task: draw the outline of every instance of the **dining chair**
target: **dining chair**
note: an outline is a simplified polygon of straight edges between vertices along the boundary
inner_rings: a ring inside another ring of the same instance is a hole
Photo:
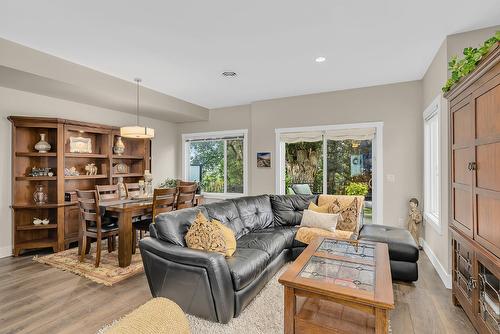
[[[195,184],[183,186],[178,186],[177,189],[177,194],[176,209],[178,210],[180,209],[194,207],[195,205],[195,198],[197,187],[198,187],[196,183]]]
[[[138,197],[140,194],[140,188],[139,183],[125,183],[126,192],[127,194],[127,198],[131,198]]]
[[[96,189],[99,202],[100,201],[108,201],[119,200],[120,198],[118,187],[118,185],[95,185]]]
[[[88,246],[90,252],[91,243],[91,239],[96,239],[96,250],[95,267],[99,267],[101,254],[102,239],[106,238],[108,245],[108,252],[112,252],[115,247],[115,238],[119,233],[118,227],[116,223],[103,224],[100,213],[97,191],[93,190],[84,191],[76,190],[77,196],[77,200],[79,205],[81,222],[80,227],[80,241],[80,262],[84,261]]]
[[[154,189],[153,196],[153,209],[152,213],[153,221],[154,224],[155,217],[159,214],[165,212],[173,211],[175,207],[175,197],[177,192],[177,188],[160,188],[158,189]]]

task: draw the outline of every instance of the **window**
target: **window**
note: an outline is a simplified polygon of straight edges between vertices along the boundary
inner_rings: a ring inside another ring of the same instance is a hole
[[[183,134],[184,157],[183,158],[183,178],[187,180],[199,182],[202,193],[217,195],[224,197],[236,196],[246,194],[247,176],[247,130],[239,130],[237,131],[226,131],[207,133],[187,134]]]
[[[441,233],[441,225],[439,220],[440,200],[440,170],[439,155],[440,138],[439,134],[440,120],[439,116],[440,110],[440,96],[438,96],[424,112],[424,217],[428,223],[435,227],[438,232]]]

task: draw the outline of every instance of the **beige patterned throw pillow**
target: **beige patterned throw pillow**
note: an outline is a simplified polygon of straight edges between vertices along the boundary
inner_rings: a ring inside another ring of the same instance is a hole
[[[353,198],[355,199],[348,205],[344,207],[341,207],[340,203],[337,199],[330,205],[329,212],[332,213],[338,213],[342,216],[338,221],[336,228],[338,230],[353,232],[357,232],[358,224],[358,202],[357,198]]]
[[[194,249],[215,252],[226,254],[227,248],[226,243],[222,229],[216,224],[211,223],[200,211],[196,217],[193,224],[190,227],[185,237],[188,248]]]

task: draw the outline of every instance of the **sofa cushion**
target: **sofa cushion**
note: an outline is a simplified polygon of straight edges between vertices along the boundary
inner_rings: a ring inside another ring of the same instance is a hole
[[[318,196],[316,195],[271,195],[270,198],[273,212],[274,216],[274,224],[278,226],[290,226],[299,225],[301,221],[302,215],[303,210],[308,208],[308,207],[311,202],[316,203]]]
[[[247,286],[263,272],[267,265],[270,258],[269,254],[259,249],[245,248],[237,248],[232,257],[226,259],[227,264],[232,278],[235,291],[239,291]]]
[[[284,236],[285,240],[285,248],[292,248],[294,243],[295,236],[297,232],[298,228],[298,226],[274,226],[276,227],[272,227],[259,231],[254,231],[254,233],[265,232],[275,232],[280,233]]]
[[[157,238],[180,246],[186,246],[184,238],[189,228],[194,221],[199,212],[203,213],[207,218],[208,216],[207,210],[203,207],[198,207],[173,211],[159,214],[155,219],[155,225]]]
[[[419,255],[419,251],[417,246],[409,231],[402,228],[380,225],[370,224],[368,225],[364,225],[359,234],[359,240],[364,240],[387,243],[388,245],[390,260],[412,262],[417,262]]]
[[[210,219],[214,219],[233,230],[236,238],[237,239],[248,232],[245,228],[243,223],[240,218],[238,210],[235,204],[231,201],[221,201],[203,205],[207,211]]]
[[[250,232],[251,231],[263,229],[273,225],[273,214],[270,200],[268,195],[263,195],[259,196],[253,196],[237,198],[232,200],[238,210],[240,218],[246,230]]]
[[[258,249],[264,251],[269,255],[271,260],[280,254],[283,250],[287,248],[287,240],[282,232],[278,231],[263,229],[265,230],[261,230],[249,233],[237,240],[237,249],[242,248],[247,248]]]

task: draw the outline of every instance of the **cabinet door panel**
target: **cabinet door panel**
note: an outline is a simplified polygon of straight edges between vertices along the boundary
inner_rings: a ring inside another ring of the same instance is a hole
[[[476,100],[476,138],[478,139],[491,138],[500,134],[500,84],[480,96]]]
[[[496,191],[500,191],[500,142],[499,142],[477,146],[476,151],[477,170],[476,173],[477,187]]]
[[[469,147],[464,149],[458,149],[454,150],[454,182],[466,185],[471,185],[472,181],[472,175],[470,170],[468,170],[468,165],[472,160],[472,155],[471,153],[472,151]]]
[[[474,137],[473,129],[471,125],[473,120],[472,115],[470,104],[465,105],[453,113],[453,144],[458,146],[467,145],[473,141]]]
[[[473,218],[472,209],[471,192],[469,191],[458,188],[455,188],[454,191],[454,222],[455,226],[461,230],[468,235],[472,237],[473,233]]]
[[[80,209],[76,206],[72,207],[66,207],[65,210],[65,217],[64,221],[65,231],[65,239],[73,239],[78,238],[79,233],[80,217],[79,215]]]
[[[500,225],[498,221],[500,218],[500,199],[487,196],[478,193],[476,197],[477,213],[477,224],[476,239],[485,247],[491,251],[497,256],[500,257]]]

